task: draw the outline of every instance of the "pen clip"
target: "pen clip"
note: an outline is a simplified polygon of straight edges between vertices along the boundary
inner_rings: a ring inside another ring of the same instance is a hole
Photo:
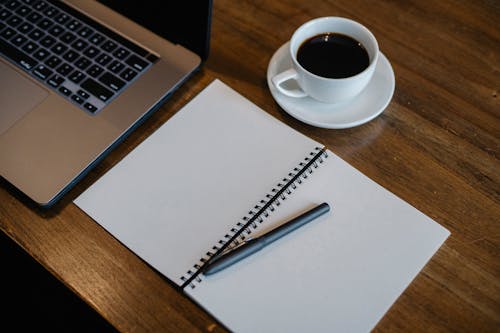
[[[225,249],[220,253],[210,258],[209,261],[211,261],[230,252],[231,252],[236,249],[243,245],[249,241],[252,240],[252,237],[248,237],[238,243],[237,245],[231,246],[230,246]]]

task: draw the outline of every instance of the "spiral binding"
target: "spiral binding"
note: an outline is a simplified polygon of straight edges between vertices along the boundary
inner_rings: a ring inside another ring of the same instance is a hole
[[[248,239],[254,229],[259,225],[290,195],[305,180],[322,164],[327,156],[326,147],[317,147],[284,178],[257,204],[221,239],[189,270],[181,277],[182,284],[181,288],[189,287],[193,289],[202,279],[200,275],[205,265],[212,257],[220,255],[222,252],[230,250],[238,246],[243,242]]]

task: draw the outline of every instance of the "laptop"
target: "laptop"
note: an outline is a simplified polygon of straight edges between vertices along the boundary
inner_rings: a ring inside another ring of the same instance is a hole
[[[184,82],[199,69],[207,58],[209,49],[212,0],[157,1],[89,0],[0,0],[0,175],[39,205],[48,208],[55,203],[113,148],[142,121],[155,110]]]

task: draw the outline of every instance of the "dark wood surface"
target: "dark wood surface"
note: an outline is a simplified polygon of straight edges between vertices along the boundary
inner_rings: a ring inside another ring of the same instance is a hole
[[[285,123],[325,145],[355,167],[426,214],[451,231],[450,237],[378,324],[374,331],[449,332],[498,332],[500,327],[500,269],[499,265],[500,181],[500,108],[498,97],[500,75],[500,3],[496,1],[396,1],[330,1],[318,0],[246,1],[214,0],[211,54],[203,69],[177,91],[165,105],[133,133],[52,209],[45,211],[37,208],[3,180],[0,181],[0,228],[57,278],[119,330],[125,332],[149,332],[226,331],[212,317],[183,295],[168,281],[123,246],[77,208],[71,201],[167,120],[215,78],[219,78],[256,104]],[[343,130],[320,129],[301,123],[290,116],[275,103],[267,87],[266,72],[270,58],[300,24],[319,16],[343,16],[357,20],[372,30],[382,51],[391,62],[396,76],[396,88],[392,101],[382,115],[362,126]]]

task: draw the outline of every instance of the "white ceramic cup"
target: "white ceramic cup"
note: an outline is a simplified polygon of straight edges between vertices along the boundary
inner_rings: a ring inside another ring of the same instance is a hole
[[[346,18],[338,17],[320,17],[307,22],[300,26],[293,34],[289,44],[289,50],[292,61],[293,67],[278,74],[272,78],[272,82],[277,89],[283,94],[291,97],[302,98],[308,96],[318,101],[326,103],[338,103],[352,99],[362,91],[372,78],[378,60],[379,50],[377,41],[373,34],[363,25],[355,21]],[[297,52],[302,43],[312,37],[324,33],[338,33],[346,35],[356,40],[363,45],[367,52],[369,57],[369,64],[367,68],[356,75],[345,78],[328,78],[316,75],[308,71],[301,66],[297,60]],[[298,88],[290,88],[285,83],[290,80],[294,80],[298,83]]]

